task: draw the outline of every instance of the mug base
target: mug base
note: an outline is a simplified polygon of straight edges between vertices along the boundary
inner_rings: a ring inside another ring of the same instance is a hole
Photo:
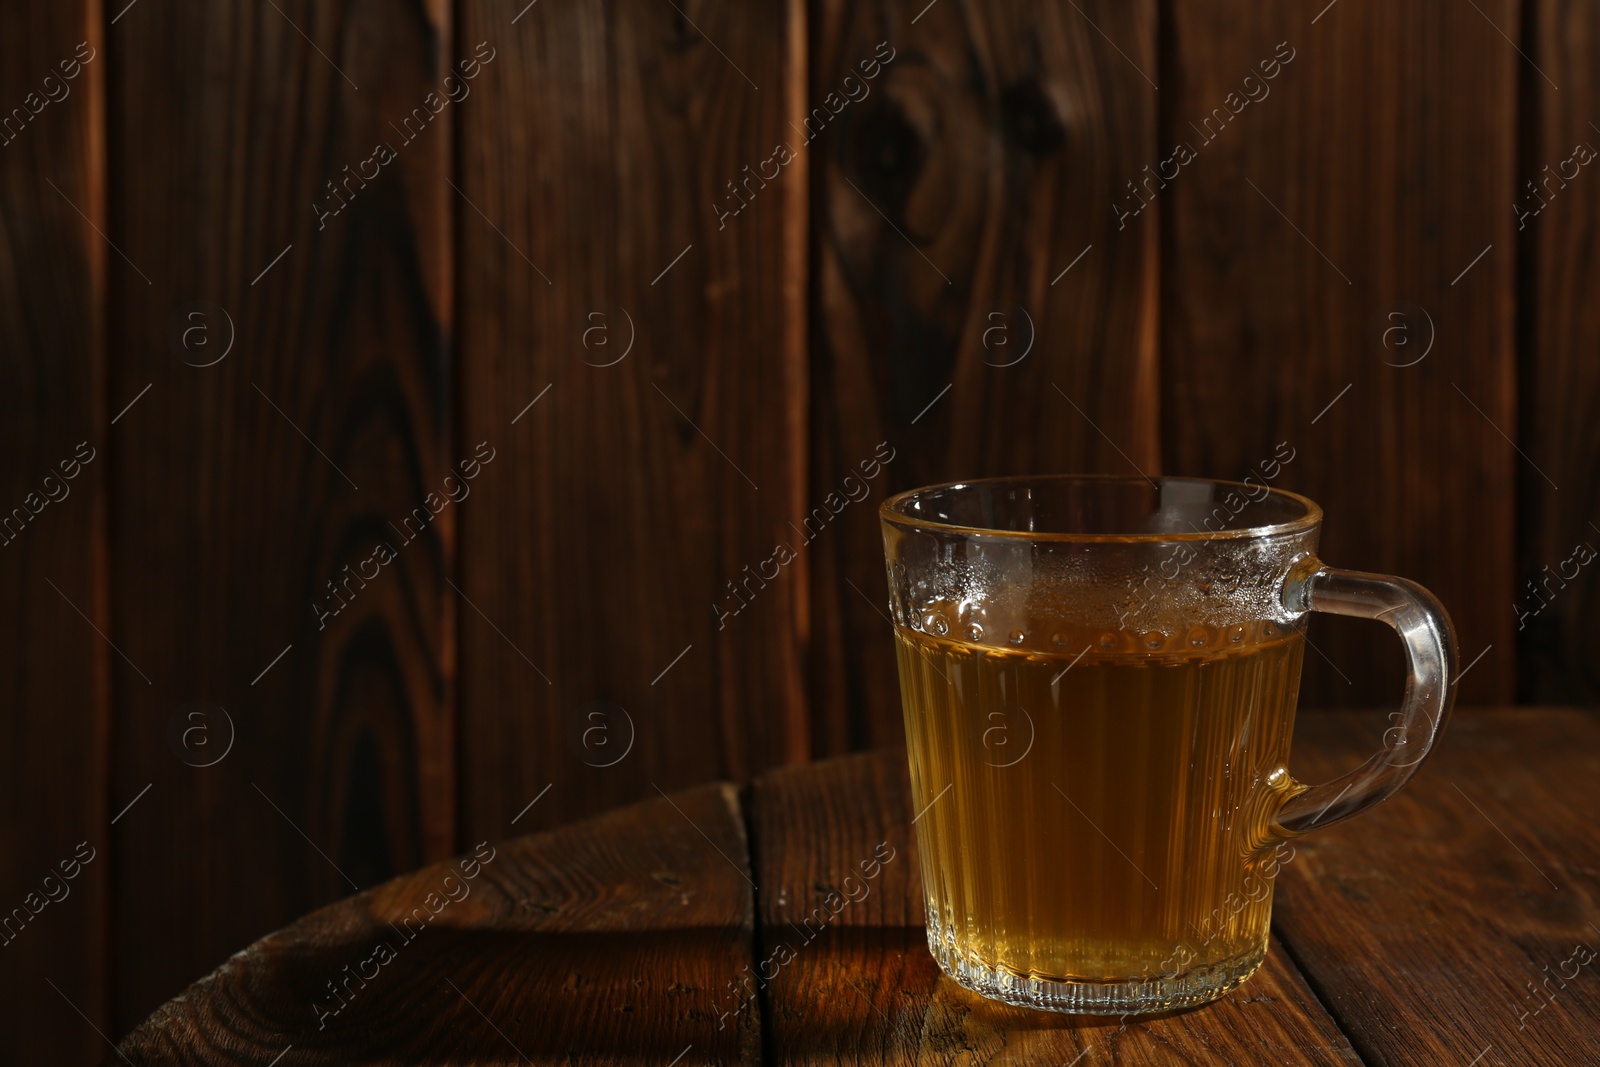
[[[1089,980],[1054,979],[988,967],[959,954],[937,936],[937,931],[931,923],[928,930],[929,948],[943,972],[960,985],[987,998],[1017,1006],[1060,1013],[1116,1016],[1149,1014],[1192,1007],[1217,1000],[1247,981],[1262,964],[1266,950],[1193,968],[1171,977]]]

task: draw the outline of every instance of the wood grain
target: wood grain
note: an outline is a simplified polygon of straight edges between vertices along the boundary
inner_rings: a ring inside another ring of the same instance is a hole
[[[754,1003],[717,1014],[718,994],[750,961],[754,911],[743,825],[734,788],[708,785],[669,799],[663,797],[555,832],[477,848],[461,861],[438,864],[317,912],[252,946],[162,1008],[122,1042],[121,1050],[133,1064],[382,1064],[593,1063],[760,1062],[760,1018]]]
[[[0,433],[0,587],[7,593],[7,609],[0,613],[0,675],[5,679],[6,741],[0,753],[0,993],[0,1063],[93,1062],[107,1051],[93,1027],[107,1028],[105,917],[109,868],[106,768],[112,650],[94,630],[108,630],[104,522],[110,429],[103,402],[106,277],[111,251],[94,227],[106,228],[105,160],[103,155],[105,46],[93,3],[30,0],[0,7]]]
[[[444,0],[403,7],[315,0],[237,7],[182,1],[131,6],[115,25],[111,136],[113,238],[129,258],[111,273],[119,349],[109,391],[113,410],[136,401],[119,421],[112,496],[112,637],[141,672],[118,660],[112,797],[119,804],[151,788],[116,827],[115,1018],[123,1029],[228,953],[316,905],[454,850],[453,600],[447,598],[457,505],[424,510],[413,540],[399,532],[463,455],[450,442],[448,154],[454,106],[429,114],[453,59]],[[223,707],[232,723],[233,749],[214,766],[194,767],[203,736],[219,748],[230,731],[216,712],[187,752],[168,733],[194,699]],[[213,346],[184,348],[185,306],[198,299],[221,307],[201,321]],[[230,322],[234,341],[225,359],[199,368],[220,352]],[[380,542],[398,557],[383,564]]]
[[[1362,818],[1295,841],[1296,857],[1284,868],[1275,903],[1275,928],[1319,994],[1369,1064],[1478,1063],[1486,1066],[1591,1062],[1600,1057],[1600,962],[1562,967],[1579,943],[1600,952],[1600,906],[1593,876],[1600,867],[1600,840],[1592,816],[1600,802],[1600,725],[1589,715],[1570,710],[1490,710],[1456,717],[1439,752],[1399,795]],[[1380,746],[1386,719],[1372,713],[1304,717],[1298,728],[1293,769],[1305,781],[1323,780],[1351,767]],[[1548,995],[1533,992],[1551,975]]]
[[[1432,588],[1455,617],[1464,665],[1493,646],[1461,684],[1462,702],[1509,701],[1515,661],[1511,622],[1513,519],[1517,486],[1535,473],[1514,452],[1513,243],[1510,211],[1518,73],[1516,4],[1433,1],[1401,6],[1352,0],[1335,5],[1172,5],[1162,77],[1162,151],[1187,142],[1196,156],[1153,196],[1162,225],[1162,451],[1168,472],[1241,478],[1286,442],[1296,453],[1274,484],[1310,495],[1327,510],[1321,556],[1335,566],[1399,574]],[[1393,635],[1364,622],[1319,620],[1310,633],[1320,655],[1307,656],[1306,693],[1317,705],[1371,705],[1394,700],[1402,675]],[[1263,80],[1262,62],[1278,64],[1276,78]]]
[[[884,441],[896,451],[864,502],[853,504],[815,538],[812,589],[815,642],[813,746],[819,754],[897,742],[902,738],[877,508],[888,495],[921,484],[982,475],[1074,471],[1154,474],[1158,463],[1155,325],[1156,230],[1120,231],[1105,205],[1143,162],[1156,130],[1156,92],[1143,73],[1155,71],[1155,2],[1042,5],[1019,3],[828,2],[814,5],[811,106],[820,106],[885,43],[895,52],[860,101],[849,104],[805,150],[814,156],[812,473],[808,508],[821,507]]]
[[[1520,468],[1519,555],[1513,603],[1504,609],[1515,618],[1521,658],[1518,699],[1544,703],[1600,699],[1600,598],[1595,567],[1580,562],[1600,548],[1600,489],[1593,474],[1600,464],[1600,371],[1592,354],[1600,340],[1600,310],[1589,296],[1600,261],[1595,242],[1600,224],[1600,173],[1572,162],[1577,145],[1600,151],[1600,134],[1593,124],[1600,113],[1600,22],[1590,6],[1558,0],[1526,4],[1530,34],[1524,46],[1538,61],[1538,71],[1525,64],[1521,72],[1527,111],[1513,194],[1519,209],[1515,233],[1521,265],[1519,306],[1523,309],[1519,367],[1519,439],[1529,461]]]
[[[460,206],[462,402],[466,438],[493,440],[502,455],[464,516],[461,634],[463,822],[469,837],[503,833],[528,802],[556,783],[518,828],[555,824],[623,801],[714,777],[746,777],[764,767],[805,757],[806,558],[774,562],[774,547],[794,539],[787,522],[799,512],[804,470],[804,238],[807,159],[774,160],[798,102],[805,41],[801,4],[582,2],[532,6],[517,20],[499,0],[462,0],[465,40],[490,40],[501,56],[463,112]]]
[[[1164,1064],[1175,1062],[1360,1063],[1348,1043],[1318,1003],[1280,947],[1274,944],[1262,969],[1242,990],[1206,1008],[1138,1021],[1032,1012],[987,1001],[942,976],[927,949],[921,878],[909,807],[910,791],[904,753],[892,750],[775,772],[756,782],[750,804],[760,925],[759,974],[777,973],[760,991],[768,1048],[779,1062],[904,1063],[1091,1063]],[[861,863],[886,858],[864,893],[828,920],[808,921],[828,895],[865,870]]]

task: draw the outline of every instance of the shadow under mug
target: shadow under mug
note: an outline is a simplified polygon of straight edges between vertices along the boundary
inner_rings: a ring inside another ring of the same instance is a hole
[[[1456,659],[1451,621],[1431,593],[1404,579],[1327,568],[1315,555],[1323,512],[1307,498],[1255,484],[1186,479],[1051,476],[998,478],[928,487],[894,496],[881,509],[931,952],[952,979],[987,997],[1034,1008],[1096,1014],[1159,1012],[1214,1000],[1250,977],[1267,950],[1274,875],[1293,853],[1288,840],[1366,810],[1401,788],[1433,746],[1449,714]],[[1307,788],[1287,772],[1307,616],[1317,611],[1382,620],[1397,630],[1409,657],[1409,679],[1383,749],[1342,778]]]

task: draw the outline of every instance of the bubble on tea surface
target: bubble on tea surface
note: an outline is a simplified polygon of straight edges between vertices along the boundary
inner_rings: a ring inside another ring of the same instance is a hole
[[[949,630],[949,625],[942,613],[933,613],[930,620],[928,628],[938,635],[943,636],[947,634]]]
[[[1109,632],[1101,634],[1100,643],[1100,647],[1104,650],[1111,650],[1115,648],[1117,643],[1116,634]]]
[[[1165,636],[1159,632],[1155,631],[1150,631],[1144,635],[1143,641],[1146,647],[1152,650],[1156,650],[1161,648],[1165,642]]]
[[[982,626],[976,622],[972,622],[967,625],[965,629],[965,633],[968,640],[976,642],[982,640],[984,633]]]
[[[1020,630],[1012,630],[1008,636],[1008,640],[1011,645],[1016,646],[1022,645],[1025,639],[1025,634]]]
[[[1198,654],[1187,637],[1201,619],[1207,632],[1205,648],[1241,648],[1255,638],[1263,621],[1272,620],[1276,638],[1294,630],[1294,619],[1282,600],[1283,576],[1307,549],[1305,536],[1235,543],[1222,541],[1193,550],[1193,557],[1171,555],[1177,547],[1133,544],[1084,553],[1079,546],[987,544],[961,546],[949,553],[934,545],[924,562],[906,563],[907,573],[900,588],[906,602],[906,621],[914,630],[967,643],[967,623],[977,621],[987,633],[984,643],[1017,650],[1034,648],[1071,657],[1087,644],[1105,654],[1155,654],[1143,644],[1147,632],[1163,634],[1159,655],[1179,649]],[[1167,581],[1174,563],[1161,570],[1151,559],[1182,564],[1182,573],[1175,582]],[[1025,634],[1020,647],[1009,642],[1013,629]],[[935,613],[944,615],[945,630],[934,625]],[[1243,623],[1246,630],[1235,640],[1232,631]]]
[[[1209,636],[1205,629],[1197,627],[1190,631],[1188,638],[1190,646],[1198,648],[1203,647],[1208,643]]]

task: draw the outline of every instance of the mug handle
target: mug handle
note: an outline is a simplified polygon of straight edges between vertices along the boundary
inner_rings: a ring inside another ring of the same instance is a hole
[[[1284,773],[1284,798],[1271,817],[1270,836],[1278,840],[1292,838],[1356,815],[1387,799],[1408,782],[1437,742],[1452,708],[1457,657],[1455,635],[1449,616],[1435,597],[1420,585],[1397,577],[1329,568],[1313,557],[1306,557],[1288,574],[1283,591],[1284,605],[1297,615],[1310,611],[1385,621],[1400,637],[1408,656],[1408,675],[1400,711],[1390,716],[1398,722],[1384,733],[1384,746],[1358,768],[1334,780],[1305,788]]]

